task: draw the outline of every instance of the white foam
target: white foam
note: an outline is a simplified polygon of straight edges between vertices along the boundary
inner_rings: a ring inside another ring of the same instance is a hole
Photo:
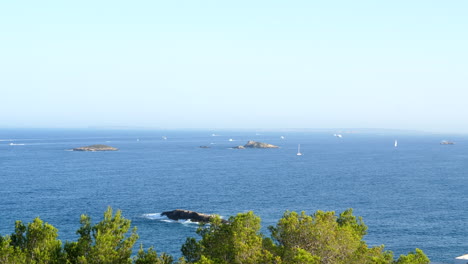
[[[178,221],[185,225],[189,225],[192,224],[198,225],[199,223],[200,222],[195,222],[190,220],[189,218],[188,220],[182,221]]]
[[[142,216],[148,219],[155,220],[170,220],[165,216],[161,216],[161,213],[151,213],[147,214],[145,214]]]
[[[192,224],[198,225],[199,223],[200,222],[191,221],[189,218],[188,220],[180,219],[179,221],[173,220],[170,219],[165,216],[161,216],[161,213],[150,213],[148,214],[143,214],[143,217],[148,219],[153,220],[169,223],[179,223],[185,225],[194,225]]]

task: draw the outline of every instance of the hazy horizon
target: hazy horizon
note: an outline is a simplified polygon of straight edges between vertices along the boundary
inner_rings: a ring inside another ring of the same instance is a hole
[[[137,127],[169,129],[312,129],[345,128],[410,130],[443,133],[468,133],[467,113],[468,81],[465,75],[468,70],[467,1],[394,1],[390,2],[356,1],[311,2],[251,1],[222,2],[216,1],[196,1],[159,2],[143,0],[138,2],[98,1],[62,2],[64,1],[0,2],[0,88],[0,128],[38,128]]]
[[[205,128],[201,127],[195,128],[185,128],[181,127],[177,128],[165,127],[139,127],[117,126],[92,126],[88,127],[0,127],[5,131],[14,131],[31,130],[46,131],[50,130],[55,131],[82,131],[86,132],[97,131],[118,131],[122,132],[126,131],[157,132],[201,132],[214,133],[219,136],[219,133],[232,132],[247,132],[256,133],[256,135],[265,135],[262,133],[319,133],[340,134],[344,135],[349,134],[384,134],[388,135],[411,134],[429,134],[462,135],[468,135],[468,133],[460,132],[454,132],[414,130],[401,129],[385,128],[261,128],[257,127],[247,128],[236,128],[232,127],[220,128]],[[227,134],[221,134],[225,136]]]

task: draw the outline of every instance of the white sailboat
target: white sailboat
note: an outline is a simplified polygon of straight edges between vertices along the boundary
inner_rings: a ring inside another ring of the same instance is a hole
[[[398,145],[398,143],[396,139],[394,142],[394,147],[397,147]]]
[[[296,155],[299,156],[303,155],[302,154],[300,151],[300,144],[298,144],[298,151]]]

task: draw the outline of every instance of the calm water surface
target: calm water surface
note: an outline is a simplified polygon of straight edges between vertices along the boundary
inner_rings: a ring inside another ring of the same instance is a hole
[[[180,247],[188,236],[194,236],[197,225],[164,221],[156,217],[158,213],[179,208],[219,214],[226,218],[237,213],[252,210],[261,217],[265,235],[267,226],[275,224],[286,210],[313,212],[317,210],[331,210],[339,212],[352,207],[356,215],[363,216],[369,232],[365,239],[369,245],[384,245],[396,255],[405,254],[419,247],[434,261],[451,263],[454,257],[468,252],[468,137],[457,135],[405,134],[344,134],[340,139],[329,133],[270,133],[211,131],[110,131],[88,130],[0,130],[0,234],[5,235],[13,232],[15,219],[29,222],[37,216],[58,228],[61,240],[75,240],[81,214],[89,214],[95,222],[100,221],[107,206],[122,210],[125,217],[138,227],[139,242],[147,246],[153,245],[157,251],[180,256]],[[65,150],[91,144],[105,144],[120,148],[118,152],[74,152]],[[257,149],[235,150],[229,147],[245,144],[249,139],[280,145],[280,149]],[[456,145],[439,145],[440,141],[446,139],[455,141]],[[303,156],[295,155],[299,143]],[[394,139],[398,139],[398,148],[394,147]],[[207,145],[212,148],[202,149],[199,145]]]

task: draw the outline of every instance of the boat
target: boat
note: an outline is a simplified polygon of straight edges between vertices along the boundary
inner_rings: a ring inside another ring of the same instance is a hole
[[[235,141],[233,139],[229,139],[230,142]]]
[[[298,151],[296,155],[299,156],[303,155],[302,154],[300,151],[300,144],[298,144]]]
[[[285,139],[285,137],[284,136],[280,136],[280,139]]]
[[[453,145],[454,143],[455,142],[444,140],[439,143],[442,145]]]
[[[466,254],[455,258],[455,261],[452,263],[457,264],[466,264],[468,260],[468,254]]]
[[[396,139],[394,142],[394,147],[397,147],[398,145],[398,143]]]
[[[335,137],[342,138],[342,135],[340,134],[334,134]]]

